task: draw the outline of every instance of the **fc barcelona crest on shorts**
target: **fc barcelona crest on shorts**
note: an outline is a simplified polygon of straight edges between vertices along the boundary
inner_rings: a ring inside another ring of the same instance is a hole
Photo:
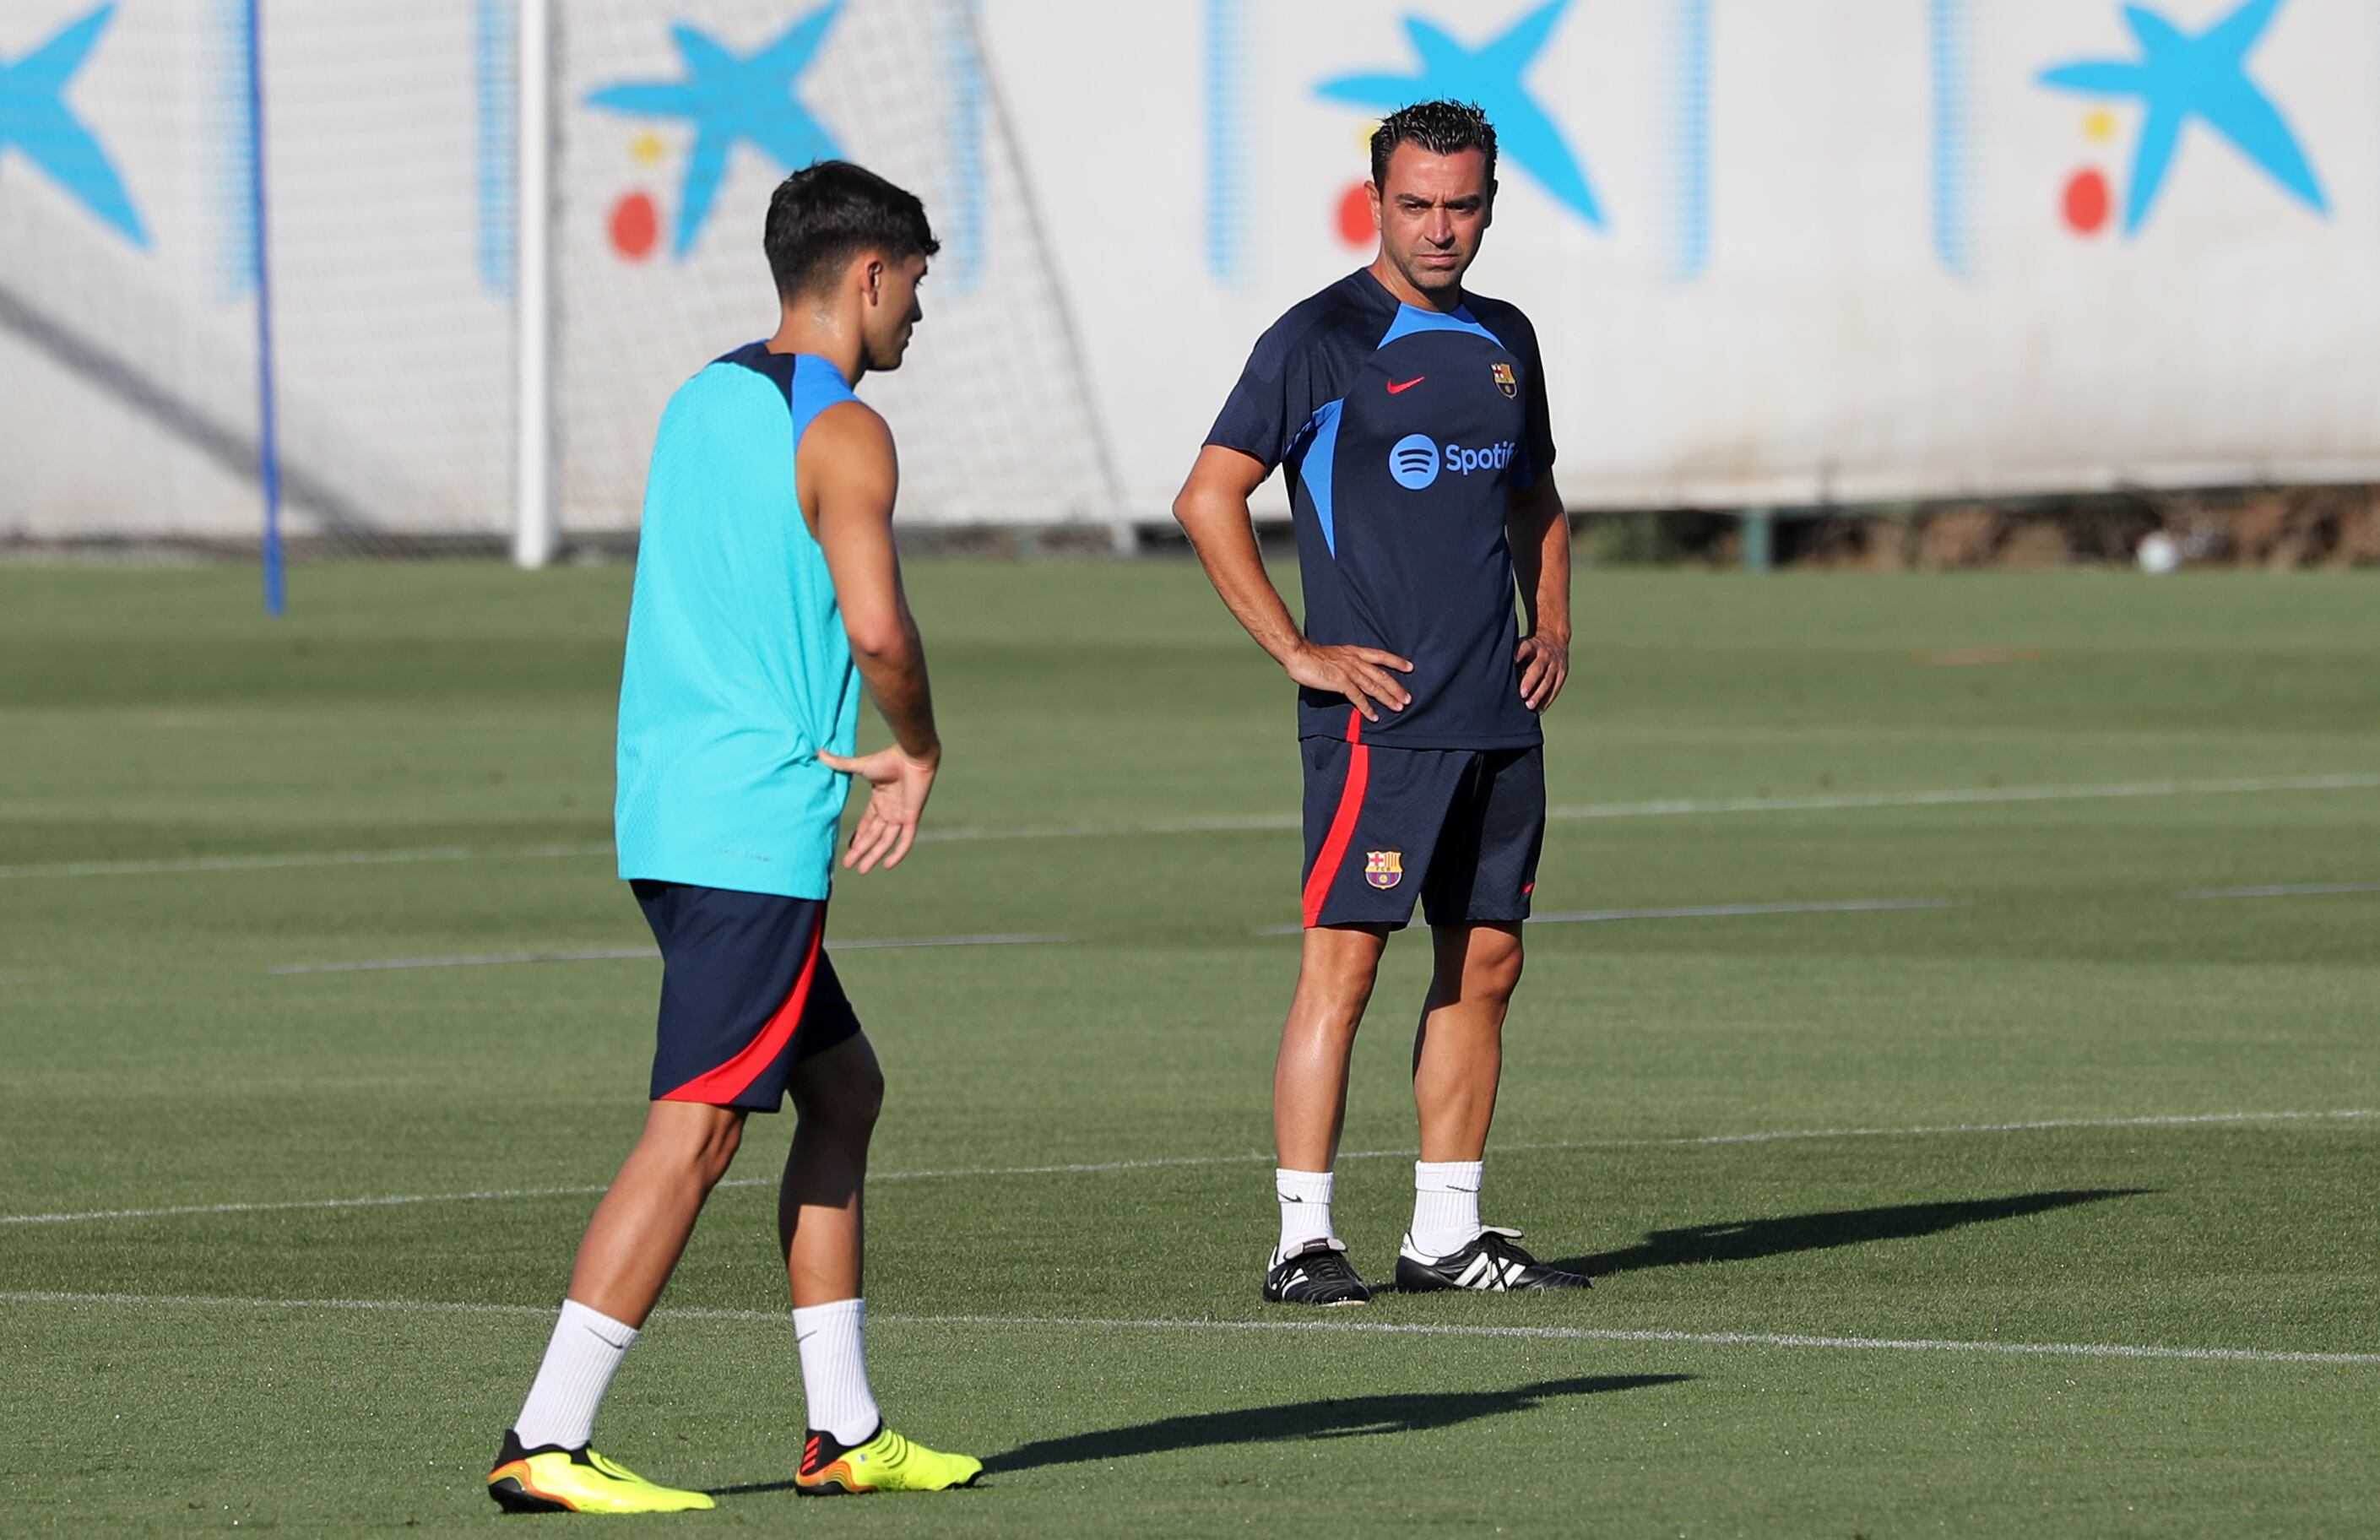
[[[1491,364],[1491,376],[1500,392],[1510,399],[1517,396],[1517,382],[1515,372],[1511,364],[1500,361]]]
[[[1366,879],[1372,887],[1381,890],[1393,889],[1402,879],[1402,853],[1398,851],[1374,851],[1366,853]]]

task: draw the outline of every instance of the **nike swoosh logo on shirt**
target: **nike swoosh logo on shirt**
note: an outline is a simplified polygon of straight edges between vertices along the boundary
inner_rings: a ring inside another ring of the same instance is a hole
[[[1426,377],[1416,377],[1404,382],[1389,382],[1386,386],[1390,394],[1400,394],[1422,382]]]

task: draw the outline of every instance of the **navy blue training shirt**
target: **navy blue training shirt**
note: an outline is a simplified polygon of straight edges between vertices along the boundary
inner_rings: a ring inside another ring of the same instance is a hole
[[[1451,313],[1403,305],[1364,269],[1293,308],[1260,338],[1206,442],[1284,468],[1291,492],[1303,580],[1305,636],[1315,643],[1377,647],[1412,661],[1409,706],[1361,725],[1364,741],[1409,748],[1496,748],[1541,743],[1540,723],[1520,697],[1513,564],[1504,527],[1511,497],[1549,471],[1555,457],[1536,333],[1517,307],[1475,295]],[[1344,696],[1300,689],[1300,736],[1349,736],[1351,709]]]

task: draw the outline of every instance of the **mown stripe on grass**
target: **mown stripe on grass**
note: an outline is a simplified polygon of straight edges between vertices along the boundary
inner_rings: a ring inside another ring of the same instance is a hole
[[[652,946],[582,949],[500,954],[469,954],[278,964],[265,970],[269,976],[290,976],[596,961],[658,961],[659,953]],[[1069,935],[1013,933],[837,940],[832,946],[838,952],[925,948],[1056,944],[1076,940]]]
[[[2190,901],[2328,895],[2380,892],[2380,881],[2342,881],[2333,882],[2282,884],[2220,889],[2184,891],[2173,895],[2180,900]]]
[[[1975,900],[1964,898],[1911,898],[1907,899],[1869,899],[1732,903],[1632,909],[1607,909],[1548,913],[1530,916],[1529,923],[1537,925],[1772,916],[1783,916],[1913,912],[1973,907]],[[1282,925],[1262,928],[1257,933],[1267,937],[1303,934],[1301,926]]]
[[[0,867],[0,879],[69,878],[139,875],[196,874],[330,867],[396,865],[484,860],[533,859],[612,855],[613,845],[607,842],[504,847],[443,846],[371,851],[301,852],[158,859],[94,860]]]
[[[1922,911],[1972,907],[1973,900],[1961,898],[1916,898],[1728,903],[1681,907],[1584,911],[1538,915],[1530,923],[1553,924]],[[649,946],[572,949],[499,954],[461,954],[284,964],[266,968],[267,976],[285,976],[369,972],[568,963],[658,960],[658,952]],[[909,948],[1063,944],[1082,938],[1054,934],[996,934],[845,940],[833,942],[835,952]],[[1251,933],[1264,938],[1302,934],[1305,928],[1296,924],[1259,928]]]
[[[1992,787],[1647,801],[1558,806],[1548,808],[1549,819],[1567,820],[1850,810],[2380,788],[2380,773],[2346,772],[2317,775],[2228,778],[2017,787]],[[165,859],[94,860],[0,866],[0,879],[223,872],[299,867],[611,855],[609,842],[510,847],[444,846],[401,850],[264,854]],[[1285,814],[1064,825],[929,829],[917,836],[923,842],[1040,840],[1286,831],[1300,827],[1296,814]]]
[[[1918,898],[1732,903],[1660,908],[1593,910],[1550,913],[1533,916],[1533,923],[1547,924],[1763,916],[1775,916],[1904,912],[1973,907],[1973,900],[1960,898]]]
[[[2104,1119],[2063,1119],[1982,1123],[1766,1131],[1729,1134],[1498,1143],[1496,1154],[1748,1145],[1815,1140],[1989,1134],[2044,1131],[2146,1128],[2380,1119],[2380,1109],[2148,1115]],[[243,1214],[403,1207],[452,1202],[501,1202],[596,1195],[607,1190],[602,1183],[300,1200],[240,1202],[0,1216],[0,1225],[50,1224]],[[875,1182],[1090,1174],[1177,1168],[1264,1163],[1276,1158],[1270,1152],[1150,1158],[1100,1162],[917,1170],[869,1173]],[[1413,1149],[1341,1151],[1342,1161],[1412,1158]],[[774,1186],[778,1177],[729,1178],[717,1185],[723,1188]]]
[[[1355,1322],[1338,1319],[1237,1320],[1181,1317],[1134,1318],[870,1312],[873,1324],[1074,1330],[1297,1332],[1783,1348],[2380,1367],[2380,1352],[2165,1346],[2105,1343],[2022,1342],[1752,1332],[1694,1332],[1671,1330],[1428,1323]],[[431,1314],[548,1317],[552,1305],[469,1302],[354,1299],[280,1299],[261,1297],[18,1291],[0,1292],[0,1304],[92,1305],[117,1307]],[[672,1306],[654,1313],[672,1320],[782,1324],[784,1311]]]

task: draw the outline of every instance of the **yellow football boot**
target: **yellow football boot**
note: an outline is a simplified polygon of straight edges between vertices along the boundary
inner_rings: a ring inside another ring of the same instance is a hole
[[[490,1496],[501,1508],[513,1512],[651,1513],[713,1509],[716,1502],[708,1493],[665,1487],[649,1481],[587,1447],[565,1449],[552,1445],[526,1450],[509,1429],[487,1484]]]
[[[812,1429],[807,1437],[802,1463],[796,1474],[797,1491],[809,1495],[861,1495],[877,1492],[939,1490],[971,1485],[982,1473],[982,1462],[971,1457],[940,1452],[914,1443],[881,1424],[874,1436],[854,1446],[842,1446],[830,1434]]]

